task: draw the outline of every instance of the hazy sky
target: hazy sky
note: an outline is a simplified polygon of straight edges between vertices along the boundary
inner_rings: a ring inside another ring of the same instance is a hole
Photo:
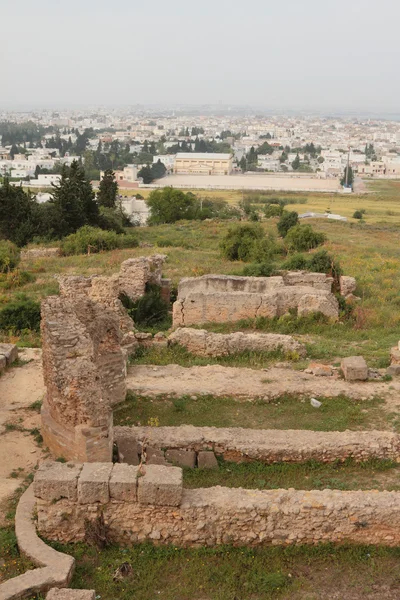
[[[91,105],[163,104],[246,104],[271,108],[314,109],[374,109],[400,112],[400,0],[64,0],[0,0],[1,43],[0,64],[0,104],[9,108],[50,106],[57,107]]]

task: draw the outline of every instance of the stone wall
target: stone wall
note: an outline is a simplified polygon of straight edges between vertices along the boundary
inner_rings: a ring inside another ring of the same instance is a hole
[[[85,461],[106,461],[112,458],[112,406],[124,400],[126,395],[126,355],[138,346],[132,319],[128,316],[119,299],[121,292],[128,293],[133,300],[143,293],[148,282],[161,285],[161,270],[165,255],[156,255],[148,258],[129,259],[122,264],[120,273],[109,277],[97,276],[90,277],[74,276],[59,277],[60,295],[43,299],[41,328],[42,334],[44,379],[47,391],[42,410],[42,433],[45,443],[53,454],[69,459]]]
[[[282,276],[263,278],[207,275],[199,278],[186,278],[180,281],[178,291],[178,298],[173,307],[173,323],[175,327],[212,322],[232,322],[244,319],[262,317],[272,318],[281,316],[288,313],[290,309],[297,309],[299,316],[320,312],[328,317],[336,320],[339,314],[338,303],[334,295],[327,288],[331,287],[332,281],[323,274],[316,274],[310,273],[307,282],[303,283],[307,277],[301,273],[296,273],[292,280],[287,274],[286,279]]]
[[[47,248],[43,248],[37,247],[39,248],[33,248],[21,251],[21,260],[28,259],[37,258],[56,257],[61,256],[61,249],[58,247]]]
[[[54,468],[47,467],[47,473],[39,470],[34,482],[37,505],[38,531],[47,539],[73,543],[85,538],[85,520],[94,520],[102,513],[112,541],[126,545],[148,540],[158,544],[173,544],[179,546],[213,546],[221,544],[256,546],[272,544],[316,544],[322,542],[372,544],[395,546],[400,544],[399,492],[351,491],[326,490],[322,491],[278,490],[261,491],[218,487],[190,490],[182,489],[182,471],[175,467],[151,466],[142,467],[142,472],[136,467],[125,465],[82,465],[72,467],[66,464]],[[70,470],[79,470],[78,475],[69,476]]]
[[[397,461],[400,459],[400,435],[387,431],[364,431],[320,432],[304,430],[258,430],[243,428],[196,427],[188,425],[174,427],[114,427],[114,439],[118,446],[130,449],[129,455],[131,460],[135,460],[135,452],[138,465],[143,442],[148,448],[155,449],[160,453],[158,457],[168,459],[168,453],[171,449],[198,452],[211,450],[228,461],[243,462],[257,460],[269,463],[282,462],[300,463],[310,460],[326,463],[345,460],[351,458],[357,462],[373,459],[389,459]]]
[[[306,356],[306,349],[304,345],[296,341],[292,336],[277,334],[249,333],[238,332],[230,334],[218,334],[199,329],[186,328],[179,328],[168,337],[168,344],[178,344],[184,347],[190,352],[199,356],[213,356],[211,357],[224,356],[248,351],[263,352],[274,352],[279,351],[285,354],[296,354],[302,357]]]
[[[126,374],[125,356],[121,349],[121,335],[117,318],[112,310],[106,309],[88,299],[79,298],[76,302],[66,297],[54,297],[46,297],[42,304],[42,319],[41,323],[43,368],[44,380],[47,390],[42,409],[42,425],[41,430],[45,444],[54,455],[70,459],[89,460],[110,460],[112,451],[112,404],[125,398],[126,392],[125,378]]]

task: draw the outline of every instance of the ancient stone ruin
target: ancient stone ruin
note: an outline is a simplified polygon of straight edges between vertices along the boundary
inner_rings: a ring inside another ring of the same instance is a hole
[[[157,255],[149,258],[129,259],[122,264],[120,273],[109,277],[60,277],[60,295],[45,298],[42,303],[42,318],[43,370],[47,393],[42,406],[42,433],[44,441],[53,454],[69,459],[85,461],[110,461],[112,454],[112,406],[126,398],[126,348],[130,351],[137,342],[134,336],[134,324],[122,306],[119,296],[122,292],[134,300],[144,294],[148,282],[161,285],[161,271],[165,256]]]
[[[337,320],[339,313],[338,302],[332,292],[333,279],[323,274],[298,271],[271,277],[249,277],[214,275],[207,275],[196,278],[185,278],[180,281],[177,300],[173,307],[173,327],[187,326],[209,322],[229,322],[260,317],[274,318],[287,314],[290,309],[297,309],[299,316],[319,312],[332,319]]]

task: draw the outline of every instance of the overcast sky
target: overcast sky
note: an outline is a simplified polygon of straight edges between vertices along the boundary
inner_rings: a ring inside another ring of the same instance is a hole
[[[168,104],[212,104],[249,105],[268,108],[400,111],[400,43],[399,38],[400,0],[147,0],[0,0],[1,43],[0,62],[0,105],[8,107],[59,107],[93,105]]]

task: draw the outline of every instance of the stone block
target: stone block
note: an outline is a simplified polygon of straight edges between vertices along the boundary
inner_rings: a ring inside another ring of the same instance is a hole
[[[400,364],[400,350],[398,347],[395,347],[391,348],[390,356],[392,365],[395,364]]]
[[[213,451],[200,451],[198,454],[198,466],[199,468],[208,469],[218,468],[218,462]]]
[[[129,436],[120,436],[116,441],[118,450],[119,462],[135,466],[140,464],[139,455],[141,451],[140,447],[138,443],[135,439],[128,435]]]
[[[46,596],[46,600],[95,600],[96,596],[95,591],[93,590],[69,589],[67,588],[60,589],[56,588],[52,588]]]
[[[365,360],[362,356],[354,356],[350,357],[343,358],[341,362],[341,366],[344,376],[347,381],[363,381],[368,379],[368,368],[367,364]]]
[[[168,467],[160,465],[149,465],[145,467],[145,472],[143,476],[139,477],[138,482],[138,501],[142,504],[149,504],[165,506],[179,506],[181,502],[183,490],[182,469],[178,467]]]
[[[340,279],[340,292],[342,296],[346,297],[353,294],[353,293],[356,289],[357,285],[356,280],[354,277],[348,276],[341,276]]]
[[[388,367],[386,371],[387,374],[393,376],[400,376],[400,364],[393,364]]]
[[[51,501],[55,501],[61,498],[66,498],[73,502],[77,502],[77,490],[78,478],[82,469],[82,465],[76,463],[44,462],[39,467],[35,475],[33,484],[35,496],[44,500]]]
[[[6,368],[7,364],[6,357],[4,355],[0,355],[0,373],[2,373]]]
[[[109,501],[109,482],[113,466],[113,463],[84,463],[78,482],[78,501],[82,504],[92,504],[98,502],[105,504]]]
[[[14,344],[4,343],[0,343],[0,356],[3,356],[2,355],[6,358],[6,362],[7,366],[10,366],[13,362],[17,360],[18,356],[18,347]]]
[[[165,452],[165,457],[168,462],[176,465],[180,467],[185,467],[194,468],[196,463],[196,452],[193,450],[188,450],[170,449]]]
[[[165,458],[164,451],[161,450],[157,448],[154,448],[149,446],[147,447],[146,448],[146,464],[151,465],[167,465],[167,462]]]
[[[110,498],[116,500],[127,502],[137,502],[137,490],[138,468],[139,467],[126,464],[118,464],[114,464],[109,482],[109,488]]]

